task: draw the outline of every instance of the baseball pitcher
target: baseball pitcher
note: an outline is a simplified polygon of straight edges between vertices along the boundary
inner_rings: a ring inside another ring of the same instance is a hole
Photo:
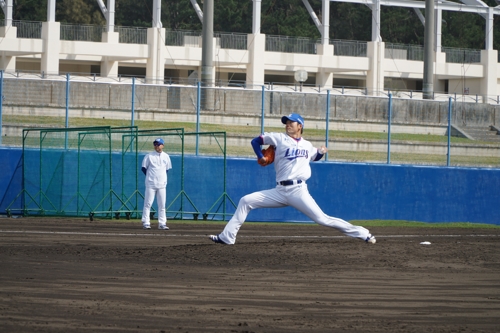
[[[310,162],[320,160],[328,150],[325,146],[318,148],[313,147],[311,143],[302,137],[304,122],[303,118],[298,114],[292,113],[287,116],[283,116],[281,120],[285,127],[286,133],[265,133],[253,139],[251,143],[260,165],[265,166],[272,163],[274,151],[274,165],[276,173],[276,188],[251,193],[240,199],[238,206],[233,216],[219,235],[210,235],[210,239],[215,243],[228,244],[235,244],[237,233],[252,209],[263,208],[276,208],[288,206],[292,206],[303,213],[316,223],[336,229],[348,236],[361,239],[371,244],[376,244],[376,239],[366,228],[353,225],[341,219],[329,216],[324,213],[309,193],[306,182],[311,176]],[[261,145],[268,145],[273,147],[271,152],[261,150]]]

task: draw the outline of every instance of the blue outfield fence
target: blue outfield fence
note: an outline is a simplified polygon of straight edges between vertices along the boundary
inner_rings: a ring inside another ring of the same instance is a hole
[[[312,176],[307,183],[311,194],[326,214],[348,220],[402,220],[428,222],[460,222],[483,223],[500,225],[500,217],[498,211],[500,180],[500,169],[485,169],[374,164],[321,162],[314,162],[312,166]],[[191,199],[201,212],[208,210],[213,204],[222,190],[220,183],[220,158],[203,157],[190,155],[185,157],[186,168],[195,168],[199,177],[185,179],[185,188]],[[237,203],[241,197],[252,192],[275,187],[275,176],[273,166],[263,168],[252,159],[236,158],[227,158],[227,194]],[[0,167],[3,172],[0,176],[0,214],[6,214],[5,210],[12,202],[17,194],[22,190],[21,149],[0,148]],[[247,221],[296,222],[312,222],[307,217],[292,208],[260,209],[251,212]],[[170,174],[172,185],[167,188],[167,206],[177,191],[175,178],[176,158],[173,157],[174,168]],[[142,177],[139,181],[139,187],[143,187],[144,183]],[[192,215],[187,214],[184,218],[192,219]],[[234,213],[234,209],[228,209],[229,214]],[[20,208],[20,201],[14,208]]]

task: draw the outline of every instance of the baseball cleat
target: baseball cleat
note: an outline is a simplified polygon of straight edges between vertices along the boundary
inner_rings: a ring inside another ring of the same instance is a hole
[[[227,244],[221,240],[218,235],[210,235],[209,237],[214,243],[223,244]]]
[[[151,228],[151,226],[149,225],[143,225],[143,229],[146,230],[150,230]]]
[[[376,242],[376,240],[375,236],[371,235],[372,236],[368,236],[365,241],[366,242],[371,244],[375,244]]]
[[[160,230],[170,230],[168,229],[170,228],[165,225],[159,225],[158,228]]]

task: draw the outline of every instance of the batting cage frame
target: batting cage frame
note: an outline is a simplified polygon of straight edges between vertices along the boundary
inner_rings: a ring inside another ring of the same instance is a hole
[[[60,216],[88,216],[91,221],[96,217],[119,219],[123,213],[127,219],[140,218],[144,198],[143,185],[139,178],[142,155],[151,151],[153,141],[158,137],[163,137],[165,141],[165,151],[180,165],[168,174],[167,197],[174,193],[173,199],[167,201],[166,210],[169,218],[184,219],[187,214],[196,220],[201,216],[205,219],[231,216],[226,209],[229,204],[236,208],[235,204],[227,192],[227,173],[226,132],[201,132],[185,133],[183,128],[138,130],[136,126],[126,127],[99,126],[95,127],[23,129],[22,175],[22,189],[6,209],[8,217],[16,213],[26,216],[33,215]],[[204,173],[203,164],[198,160],[203,158],[213,166],[216,176],[207,177]],[[191,181],[185,184],[186,174]],[[190,157],[186,166],[186,155]],[[195,199],[187,193],[194,193]],[[153,208],[151,218],[156,212]]]

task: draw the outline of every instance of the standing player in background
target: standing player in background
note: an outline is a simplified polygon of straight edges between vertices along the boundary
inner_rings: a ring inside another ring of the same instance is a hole
[[[255,192],[245,196],[241,199],[233,216],[219,235],[210,235],[210,239],[215,243],[228,244],[235,244],[237,233],[252,209],[263,208],[276,208],[288,206],[292,206],[303,213],[318,224],[334,228],[348,236],[361,239],[368,243],[375,244],[376,240],[365,227],[353,225],[341,219],[326,215],[317,204],[308,191],[306,181],[311,175],[310,161],[319,161],[327,151],[327,147],[316,148],[308,141],[302,138],[304,119],[298,114],[291,113],[287,116],[283,116],[281,120],[285,127],[286,133],[265,133],[253,139],[251,143],[260,164],[266,166],[267,158],[262,154],[261,145],[270,145],[275,146],[275,166],[277,186],[272,189]]]
[[[147,154],[142,161],[142,170],[145,175],[145,193],[142,220],[143,229],[151,229],[150,220],[150,213],[151,207],[156,195],[158,210],[158,229],[163,230],[168,230],[165,205],[166,205],[166,196],[167,176],[168,170],[172,168],[170,157],[167,153],[163,152],[164,144],[164,139],[158,138],[153,142],[155,151]]]

